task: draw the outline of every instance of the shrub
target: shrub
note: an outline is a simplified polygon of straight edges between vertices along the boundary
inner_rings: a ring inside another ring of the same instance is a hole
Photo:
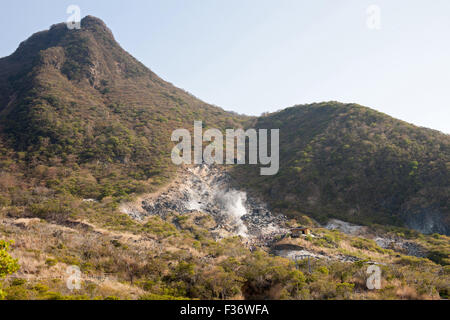
[[[177,297],[169,295],[162,295],[150,293],[151,294],[146,294],[141,296],[139,299],[140,300],[188,300],[187,298],[183,297]]]
[[[11,257],[9,253],[8,252],[11,244],[13,244],[13,241],[9,241],[0,240],[0,279],[1,279],[17,271],[19,268],[18,260]]]
[[[385,253],[385,250],[377,245],[375,241],[373,240],[362,238],[352,239],[351,244],[352,246],[359,249],[368,250],[374,252]]]
[[[58,263],[57,259],[49,258],[45,260],[45,262],[47,266],[51,267],[56,265]]]
[[[7,300],[26,300],[30,299],[30,292],[24,287],[19,285],[15,285],[10,287],[6,289],[5,290],[4,298]]]
[[[338,283],[336,286],[336,292],[338,296],[338,297],[346,299],[350,298],[351,295],[353,291],[355,285],[350,283],[342,282],[344,283]]]
[[[318,268],[317,271],[323,274],[328,275],[329,273],[329,271],[327,267],[323,266],[322,266]]]

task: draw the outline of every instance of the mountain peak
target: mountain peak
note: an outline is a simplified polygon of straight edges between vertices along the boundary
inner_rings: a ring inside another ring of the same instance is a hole
[[[104,26],[106,26],[105,22],[99,18],[91,15],[86,15],[81,21],[82,24],[96,24]]]
[[[7,135],[8,143],[17,150],[30,150],[45,140],[50,146],[51,153],[56,155],[71,154],[88,162],[105,152],[97,148],[105,144],[111,135],[120,140],[119,135],[125,135],[128,146],[117,154],[111,156],[111,161],[133,161],[139,157],[147,169],[149,158],[155,157],[154,163],[162,166],[164,161],[155,158],[166,154],[171,133],[175,128],[191,126],[195,118],[209,119],[209,125],[222,128],[238,123],[245,118],[234,115],[214,106],[210,106],[160,78],[121,47],[114,39],[112,32],[101,19],[87,15],[81,21],[81,29],[68,29],[65,23],[55,24],[47,30],[36,33],[21,44],[14,54],[0,60],[0,139]],[[70,150],[63,150],[62,145],[70,145]],[[92,145],[94,152],[89,151],[86,145]]]
[[[49,29],[35,33],[26,40],[22,42],[12,56],[16,59],[23,61],[36,55],[40,51],[52,47],[60,45],[62,40],[73,34],[77,35],[82,35],[87,32],[91,33],[97,40],[106,40],[112,44],[115,40],[112,32],[102,20],[96,17],[88,15],[81,20],[81,29],[74,29],[72,30],[68,29],[65,22],[52,25]]]
[[[122,182],[137,179],[150,188],[146,181],[157,176],[161,176],[174,169],[170,160],[171,132],[178,128],[190,128],[195,120],[203,120],[206,126],[213,128],[238,128],[248,124],[261,129],[280,128],[280,173],[268,182],[259,176],[258,172],[244,166],[239,174],[243,184],[260,192],[270,205],[278,210],[308,212],[316,218],[331,216],[358,223],[406,223],[411,226],[430,225],[425,231],[448,233],[450,224],[448,216],[449,137],[433,131],[412,126],[362,106],[332,102],[294,107],[256,119],[251,119],[226,112],[217,107],[210,106],[158,77],[119,45],[104,22],[96,17],[88,16],[81,20],[81,29],[69,30],[64,23],[55,25],[48,30],[37,33],[24,42],[12,56],[0,60],[0,142],[4,141],[15,152],[27,152],[29,158],[45,165],[51,164],[50,159],[77,159],[77,163],[91,170],[100,162],[113,164]],[[96,198],[104,191],[99,193],[74,195]]]
[[[115,39],[112,32],[107,26],[105,22],[99,18],[92,16],[89,15],[84,17],[81,21],[81,30],[86,29],[94,33],[96,33],[107,34],[111,39]]]

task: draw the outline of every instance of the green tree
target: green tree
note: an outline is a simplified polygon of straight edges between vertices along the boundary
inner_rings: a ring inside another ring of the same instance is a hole
[[[12,258],[8,252],[10,246],[13,242],[12,241],[8,241],[0,240],[0,279],[2,279],[8,275],[9,275],[15,272],[19,269],[19,265],[17,259]],[[0,288],[0,299],[4,299],[4,293]]]

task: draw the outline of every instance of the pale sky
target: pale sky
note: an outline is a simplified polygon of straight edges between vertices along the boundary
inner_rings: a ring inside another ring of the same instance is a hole
[[[17,0],[0,2],[0,56],[10,55],[21,42],[35,32],[49,28],[51,24],[66,21],[69,16],[65,11],[71,3],[80,7],[82,16],[93,15],[102,19],[112,30],[119,43],[129,52],[164,79],[188,91],[205,101],[236,112],[255,115],[299,104],[332,100],[358,103],[412,123],[450,133],[450,0],[313,0],[126,0],[88,0]],[[380,10],[380,29],[370,29],[367,25],[368,16],[367,7],[375,4]]]

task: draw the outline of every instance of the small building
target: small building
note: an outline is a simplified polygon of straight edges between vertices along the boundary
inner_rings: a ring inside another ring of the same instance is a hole
[[[309,228],[305,227],[295,227],[297,228],[293,228],[289,231],[291,231],[291,236],[295,238],[297,238],[303,235],[309,235],[311,234],[311,230]]]

